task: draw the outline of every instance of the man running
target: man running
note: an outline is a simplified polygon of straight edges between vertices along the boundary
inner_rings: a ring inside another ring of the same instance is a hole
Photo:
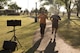
[[[50,19],[52,22],[52,35],[54,31],[55,29],[55,35],[56,35],[58,27],[58,23],[60,19],[61,20],[60,16],[56,13],[57,14],[55,14],[50,17]]]
[[[44,36],[44,34],[46,26],[46,19],[48,19],[47,15],[43,12],[45,11],[41,11],[38,17],[40,20],[40,28],[41,38],[45,37]]]

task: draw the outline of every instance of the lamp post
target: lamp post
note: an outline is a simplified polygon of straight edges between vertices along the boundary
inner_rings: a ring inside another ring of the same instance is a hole
[[[37,22],[37,1],[36,3],[35,14],[35,22]]]

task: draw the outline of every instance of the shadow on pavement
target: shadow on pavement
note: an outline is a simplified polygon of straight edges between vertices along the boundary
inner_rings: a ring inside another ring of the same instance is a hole
[[[50,41],[48,45],[44,51],[44,53],[58,53],[58,51],[55,51],[56,43],[54,39],[54,42],[52,42]]]
[[[39,39],[29,50],[24,53],[34,53],[39,46],[42,39]]]
[[[1,50],[0,53],[13,53],[8,50]]]
[[[58,51],[55,51],[56,44],[56,40],[52,41],[54,42],[50,41],[49,43],[45,50],[44,49],[44,53],[58,53]],[[29,50],[24,53],[34,53],[37,49],[39,46],[42,39],[39,39]],[[42,53],[43,51],[38,51],[38,53]]]

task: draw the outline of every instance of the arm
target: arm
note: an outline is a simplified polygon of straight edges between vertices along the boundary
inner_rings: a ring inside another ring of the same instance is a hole
[[[48,19],[48,16],[46,16],[46,19]]]
[[[60,16],[58,16],[58,19],[61,20]]]
[[[59,19],[60,20],[61,20],[60,16]]]
[[[41,15],[39,13],[38,17],[40,20]]]
[[[48,18],[48,16],[46,15],[44,15],[47,20]]]
[[[53,14],[50,18],[50,20],[53,20]]]
[[[52,17],[51,15],[50,19],[50,21]]]
[[[50,19],[51,21],[51,16]]]

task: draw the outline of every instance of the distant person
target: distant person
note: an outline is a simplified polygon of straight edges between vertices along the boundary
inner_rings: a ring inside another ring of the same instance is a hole
[[[63,17],[65,14],[65,12],[63,12]]]
[[[45,37],[44,36],[44,34],[46,26],[46,19],[48,19],[47,15],[43,12],[45,11],[41,11],[38,17],[40,20],[40,28],[41,38]]]
[[[56,34],[58,29],[58,23],[60,19],[61,21],[60,15],[59,17],[58,13],[53,14],[50,18],[50,19],[52,22],[52,35],[55,29],[55,36],[56,38]]]

